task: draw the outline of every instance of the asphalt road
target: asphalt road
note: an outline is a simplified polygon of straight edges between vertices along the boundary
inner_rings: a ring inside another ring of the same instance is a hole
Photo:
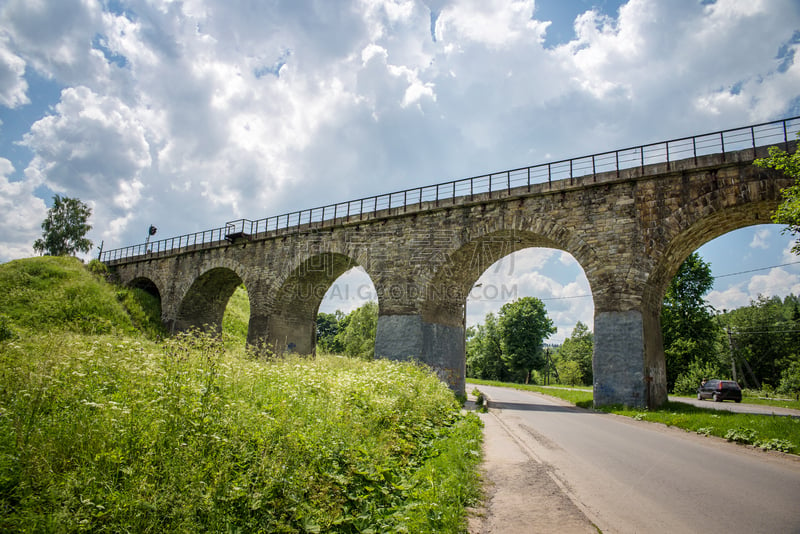
[[[547,473],[598,528],[605,532],[699,532],[800,533],[800,461],[797,457],[765,452],[659,425],[575,408],[538,394],[488,386],[476,386],[489,398],[491,411],[500,423],[533,458],[544,466]]]

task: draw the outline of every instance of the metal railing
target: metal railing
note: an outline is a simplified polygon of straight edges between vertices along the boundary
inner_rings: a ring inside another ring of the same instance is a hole
[[[595,154],[419,187],[312,208],[256,220],[240,219],[229,222],[223,227],[100,252],[99,260],[106,263],[144,257],[164,256],[173,252],[215,247],[228,243],[302,230],[316,224],[349,222],[380,211],[395,208],[405,208],[431,202],[436,206],[445,201],[486,194],[490,197],[523,186],[576,178],[640,167],[643,172],[646,165],[671,162],[708,155],[720,154],[766,146],[783,144],[785,148],[800,133],[800,116],[786,119]]]

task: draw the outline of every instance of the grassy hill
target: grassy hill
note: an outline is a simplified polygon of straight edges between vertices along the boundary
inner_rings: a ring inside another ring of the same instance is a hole
[[[327,356],[266,361],[250,358],[241,341],[243,311],[228,310],[225,329],[235,344],[195,332],[159,340],[158,305],[147,293],[113,287],[74,259],[42,257],[0,264],[0,457],[0,531],[66,532],[81,531],[110,532],[464,532],[465,506],[479,498],[480,421],[472,415],[463,415],[451,392],[427,370],[414,365]]]

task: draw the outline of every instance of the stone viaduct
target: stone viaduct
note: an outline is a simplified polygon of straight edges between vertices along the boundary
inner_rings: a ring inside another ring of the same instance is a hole
[[[728,232],[751,225],[767,223],[780,198],[780,190],[791,183],[784,175],[753,166],[753,159],[767,154],[766,148],[756,148],[755,137],[751,148],[649,164],[635,165],[597,173],[593,155],[591,172],[583,176],[515,186],[510,182],[500,191],[485,190],[461,195],[454,184],[449,198],[409,202],[407,191],[401,206],[389,206],[355,215],[341,211],[315,221],[275,229],[232,226],[216,237],[179,243],[155,252],[139,248],[134,253],[106,252],[101,258],[124,284],[146,288],[161,298],[163,322],[174,331],[196,327],[220,327],[227,300],[240,283],[247,287],[250,304],[248,343],[281,352],[288,349],[304,354],[314,353],[316,312],[327,290],[340,275],[354,266],[361,266],[371,278],[378,294],[379,316],[375,346],[376,356],[399,360],[416,359],[432,367],[457,393],[465,390],[465,309],[467,295],[481,274],[503,256],[528,247],[546,247],[569,252],[583,268],[594,300],[594,403],[657,407],[667,399],[664,351],[660,326],[661,303],[668,284],[685,258],[705,243]],[[780,145],[794,149],[794,142]]]

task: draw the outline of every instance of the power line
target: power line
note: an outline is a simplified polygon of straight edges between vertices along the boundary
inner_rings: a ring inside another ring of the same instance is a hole
[[[716,279],[733,276],[761,271],[784,266],[794,265],[800,263],[800,261],[796,261],[794,262],[786,263],[772,266],[759,268],[743,271],[732,273],[715,276],[711,277]]]
[[[800,264],[800,261],[791,262],[782,264],[759,268],[737,272],[714,276],[711,278],[716,279],[757,272],[785,266]],[[552,297],[538,298],[542,301],[563,300],[592,297],[591,293],[578,295],[557,297]],[[484,301],[489,299],[480,299]]]

